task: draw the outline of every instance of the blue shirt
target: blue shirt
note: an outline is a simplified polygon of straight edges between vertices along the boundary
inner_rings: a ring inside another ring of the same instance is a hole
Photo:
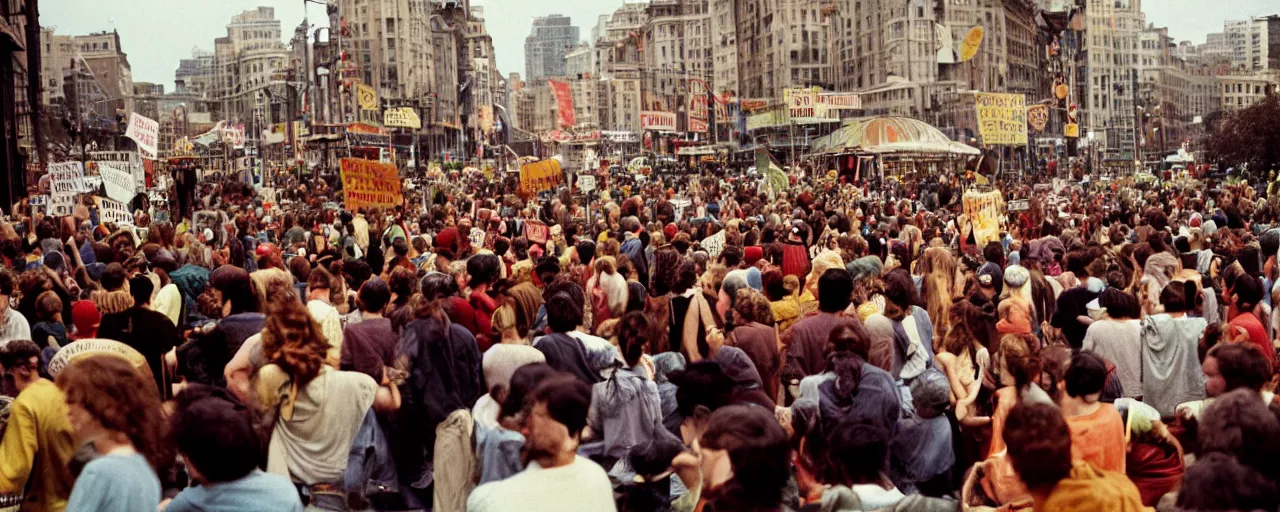
[[[156,510],[161,498],[161,485],[153,469],[142,455],[134,453],[127,455],[107,454],[88,463],[76,481],[71,493],[66,511],[71,512],[131,512]]]
[[[238,512],[274,511],[285,512],[302,512],[303,508],[297,490],[286,477],[266,473],[255,468],[251,473],[237,480],[209,485],[189,487],[177,495],[170,503],[165,512],[205,511]]]

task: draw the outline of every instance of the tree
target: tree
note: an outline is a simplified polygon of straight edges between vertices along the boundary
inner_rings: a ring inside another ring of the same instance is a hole
[[[1253,172],[1263,173],[1280,165],[1280,98],[1269,96],[1261,101],[1243,110],[1225,114],[1213,124],[1206,123],[1210,133],[1206,146],[1210,161],[1218,162],[1221,167],[1238,167],[1247,164]]]

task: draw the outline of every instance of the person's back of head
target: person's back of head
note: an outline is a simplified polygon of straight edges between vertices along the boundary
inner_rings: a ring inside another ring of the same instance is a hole
[[[359,309],[364,312],[378,313],[382,312],[386,305],[390,300],[390,289],[387,283],[380,278],[374,277],[363,284],[358,291],[357,302]]]
[[[641,356],[648,350],[654,337],[654,327],[645,313],[638,311],[633,311],[624,315],[620,320],[617,332],[617,340],[620,351],[628,366],[633,367],[640,363]]]
[[[546,308],[548,325],[553,332],[560,333],[567,333],[575,329],[583,323],[583,306],[567,292],[555,293],[548,301]]]
[[[544,380],[528,395],[525,402],[527,407],[539,404],[545,405],[546,410],[551,419],[565,427],[570,437],[575,438],[580,436],[587,423],[587,416],[591,401],[592,390],[590,385],[569,374],[559,373]]]
[[[532,363],[520,366],[513,372],[504,392],[505,396],[499,400],[502,404],[501,411],[501,417],[514,417],[524,409],[528,395],[545,380],[558,373],[546,363]],[[496,394],[494,400],[498,400]],[[491,389],[491,393],[495,390]]]
[[[1234,286],[1231,290],[1234,297],[1234,303],[1238,311],[1243,312],[1250,312],[1263,299],[1263,287],[1261,281],[1256,277],[1247,274],[1239,276],[1236,280]]]
[[[918,305],[920,300],[918,290],[909,273],[904,269],[899,268],[889,272],[884,278],[885,286],[884,294],[887,301],[891,302],[905,312],[910,310],[912,306]]]
[[[1004,262],[1004,247],[997,241],[991,241],[986,244],[982,250],[985,261],[1003,266]]]
[[[849,306],[853,289],[853,279],[847,270],[841,267],[829,269],[823,273],[818,282],[819,308],[824,313],[839,313]]]
[[[1067,477],[1072,467],[1072,442],[1070,430],[1059,409],[1050,405],[1035,403],[1018,403],[1010,412],[1006,419],[1002,438],[1008,447],[1008,455],[1017,474],[1032,492],[1047,492],[1060,481]]]
[[[761,408],[745,405],[734,405],[721,408],[712,413],[707,423],[707,427],[700,437],[700,446],[706,456],[708,450],[723,451],[731,464],[732,476],[724,485],[722,495],[735,503],[750,504],[766,509],[774,508],[781,504],[783,492],[791,476],[789,439],[773,414]]]
[[[185,459],[194,478],[204,484],[216,484],[238,480],[255,470],[264,453],[264,444],[256,432],[250,410],[226,389],[197,384],[187,388],[176,397],[177,406],[169,422],[169,429],[176,448]]]
[[[829,354],[835,352],[849,352],[861,357],[864,361],[869,359],[869,354],[871,341],[870,336],[862,324],[851,318],[832,329],[829,333],[825,352]]]
[[[1200,299],[1194,283],[1187,281],[1172,281],[1166,285],[1160,293],[1160,299],[1161,305],[1167,313],[1184,313],[1194,311],[1196,305]]]
[[[828,467],[826,483],[850,486],[861,484],[879,484],[886,471],[889,453],[890,435],[879,425],[846,421],[827,434]]]
[[[1225,453],[1209,453],[1197,459],[1195,463],[1187,467],[1177,494],[1176,504],[1177,510],[1276,510],[1280,505],[1280,494],[1275,481]]]
[[[1100,305],[1106,310],[1107,314],[1110,318],[1118,320],[1131,319],[1138,319],[1141,314],[1139,302],[1136,297],[1132,294],[1116,288],[1108,288],[1101,295],[1099,299]]]
[[[1233,457],[1273,480],[1280,474],[1280,451],[1274,442],[1280,435],[1280,422],[1263,401],[1255,389],[1237,389],[1218,397],[1201,415],[1198,432],[1201,453],[1222,453]]]
[[[154,285],[150,279],[143,275],[137,275],[129,280],[130,292],[133,298],[135,307],[141,307],[151,302],[152,293],[154,289]]]
[[[127,275],[123,266],[119,263],[108,263],[102,273],[100,283],[106,291],[114,291],[122,289],[127,278]]]
[[[1104,388],[1107,376],[1107,370],[1105,360],[1093,352],[1088,350],[1077,353],[1072,357],[1064,375],[1064,379],[1066,395],[1073,398],[1083,399],[1087,402],[1094,402],[1098,400],[1094,395],[1100,394]]]

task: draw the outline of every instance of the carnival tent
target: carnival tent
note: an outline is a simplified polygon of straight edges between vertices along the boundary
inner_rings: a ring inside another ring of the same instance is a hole
[[[932,154],[977,155],[981,153],[978,149],[951,140],[938,129],[924,122],[912,118],[891,116],[880,116],[854,119],[833,133],[815,140],[811,146],[811,154],[864,154],[875,155],[898,154]]]

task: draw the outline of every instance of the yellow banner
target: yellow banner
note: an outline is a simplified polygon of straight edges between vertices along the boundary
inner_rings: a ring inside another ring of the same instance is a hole
[[[968,192],[963,195],[963,210],[971,222],[975,241],[978,247],[983,247],[989,242],[999,240],[1001,213],[1004,208],[1003,194],[997,190],[983,193]]]
[[[378,110],[377,91],[372,87],[364,84],[358,83],[356,85],[356,94],[358,102],[362,110]]]
[[[383,124],[388,127],[395,127],[417,129],[421,129],[421,121],[415,110],[411,107],[399,107],[395,108],[389,108],[384,111],[384,120]]]
[[[547,159],[522,165],[520,171],[520,189],[522,193],[531,194],[551,189],[564,182],[564,176],[558,161],[554,159]]]
[[[1027,109],[1025,103],[1025,96],[1021,94],[975,93],[975,103],[979,131],[985,145],[1027,145]]]
[[[962,41],[960,57],[961,62],[967,61],[976,56],[984,37],[984,29],[980,26],[974,26]]]
[[[345,158],[340,161],[346,208],[353,210],[366,207],[381,208],[390,208],[403,204],[403,197],[398,170],[393,164],[354,158]]]

